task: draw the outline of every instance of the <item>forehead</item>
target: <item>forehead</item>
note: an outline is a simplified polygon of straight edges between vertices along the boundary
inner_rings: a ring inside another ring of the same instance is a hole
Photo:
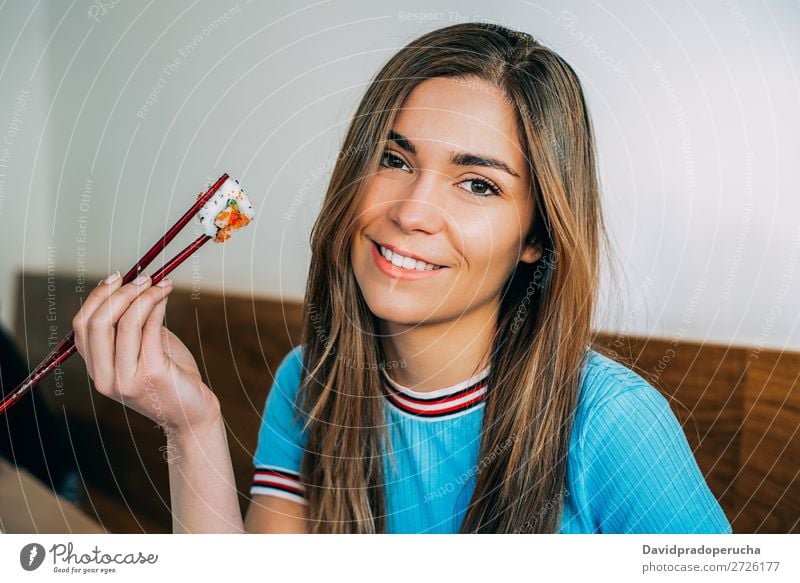
[[[403,104],[395,124],[395,129],[408,138],[421,150],[439,148],[449,150],[476,151],[504,158],[520,169],[524,158],[523,150],[519,141],[515,109],[499,87],[475,77],[460,79],[438,77],[425,80],[414,88]]]

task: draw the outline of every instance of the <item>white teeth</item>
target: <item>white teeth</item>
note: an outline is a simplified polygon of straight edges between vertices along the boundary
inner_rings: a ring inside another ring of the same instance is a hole
[[[405,269],[421,271],[441,269],[441,266],[437,266],[418,260],[400,255],[380,245],[380,254],[394,265]]]

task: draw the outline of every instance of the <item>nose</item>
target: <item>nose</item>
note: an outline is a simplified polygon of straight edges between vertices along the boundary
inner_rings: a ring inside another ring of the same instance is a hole
[[[404,233],[409,234],[415,231],[422,231],[428,233],[434,233],[441,228],[445,213],[440,196],[441,188],[439,183],[444,177],[432,171],[419,170],[413,181],[409,181],[408,186],[398,192],[398,197],[390,207],[388,216]]]

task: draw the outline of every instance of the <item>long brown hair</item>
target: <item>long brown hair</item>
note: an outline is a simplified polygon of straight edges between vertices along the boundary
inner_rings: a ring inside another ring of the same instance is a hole
[[[606,236],[600,208],[593,131],[579,81],[573,69],[558,55],[526,34],[493,24],[465,23],[434,30],[411,42],[392,57],[371,81],[350,125],[310,239],[312,256],[304,304],[303,375],[297,404],[307,416],[308,439],[300,474],[306,488],[311,533],[380,533],[386,531],[383,459],[390,447],[384,416],[379,364],[384,362],[377,319],[369,310],[357,284],[349,258],[357,209],[369,177],[377,170],[387,136],[406,97],[422,80],[446,76],[467,83],[478,78],[489,82],[517,111],[519,138],[529,162],[536,210],[530,234],[539,244],[544,256],[534,264],[520,262],[504,286],[494,338],[475,489],[460,531],[479,533],[558,532],[563,506],[568,445],[584,360],[593,341],[591,326],[598,284],[601,236]]]

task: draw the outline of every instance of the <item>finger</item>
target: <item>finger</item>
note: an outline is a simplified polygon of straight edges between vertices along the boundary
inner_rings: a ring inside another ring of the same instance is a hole
[[[87,350],[87,339],[89,321],[91,316],[104,301],[122,285],[122,278],[118,271],[100,282],[96,288],[89,295],[78,312],[73,318],[72,323],[76,348],[86,362],[88,373],[93,377],[93,369],[90,355]]]
[[[165,297],[171,289],[171,282],[165,279],[139,295],[130,305],[121,317],[117,326],[115,362],[119,379],[129,379],[136,375],[138,369],[143,333],[143,327],[155,308]]]
[[[74,318],[80,321],[87,322],[96,309],[115,291],[122,285],[122,277],[119,271],[117,271],[100,281],[96,287],[89,294],[83,302],[81,308]]]
[[[98,389],[104,392],[111,391],[116,381],[115,372],[115,327],[122,315],[136,297],[150,287],[151,279],[146,274],[142,274],[132,282],[118,287],[101,305],[97,307],[89,318],[86,330],[86,349],[93,366],[92,376]]]

